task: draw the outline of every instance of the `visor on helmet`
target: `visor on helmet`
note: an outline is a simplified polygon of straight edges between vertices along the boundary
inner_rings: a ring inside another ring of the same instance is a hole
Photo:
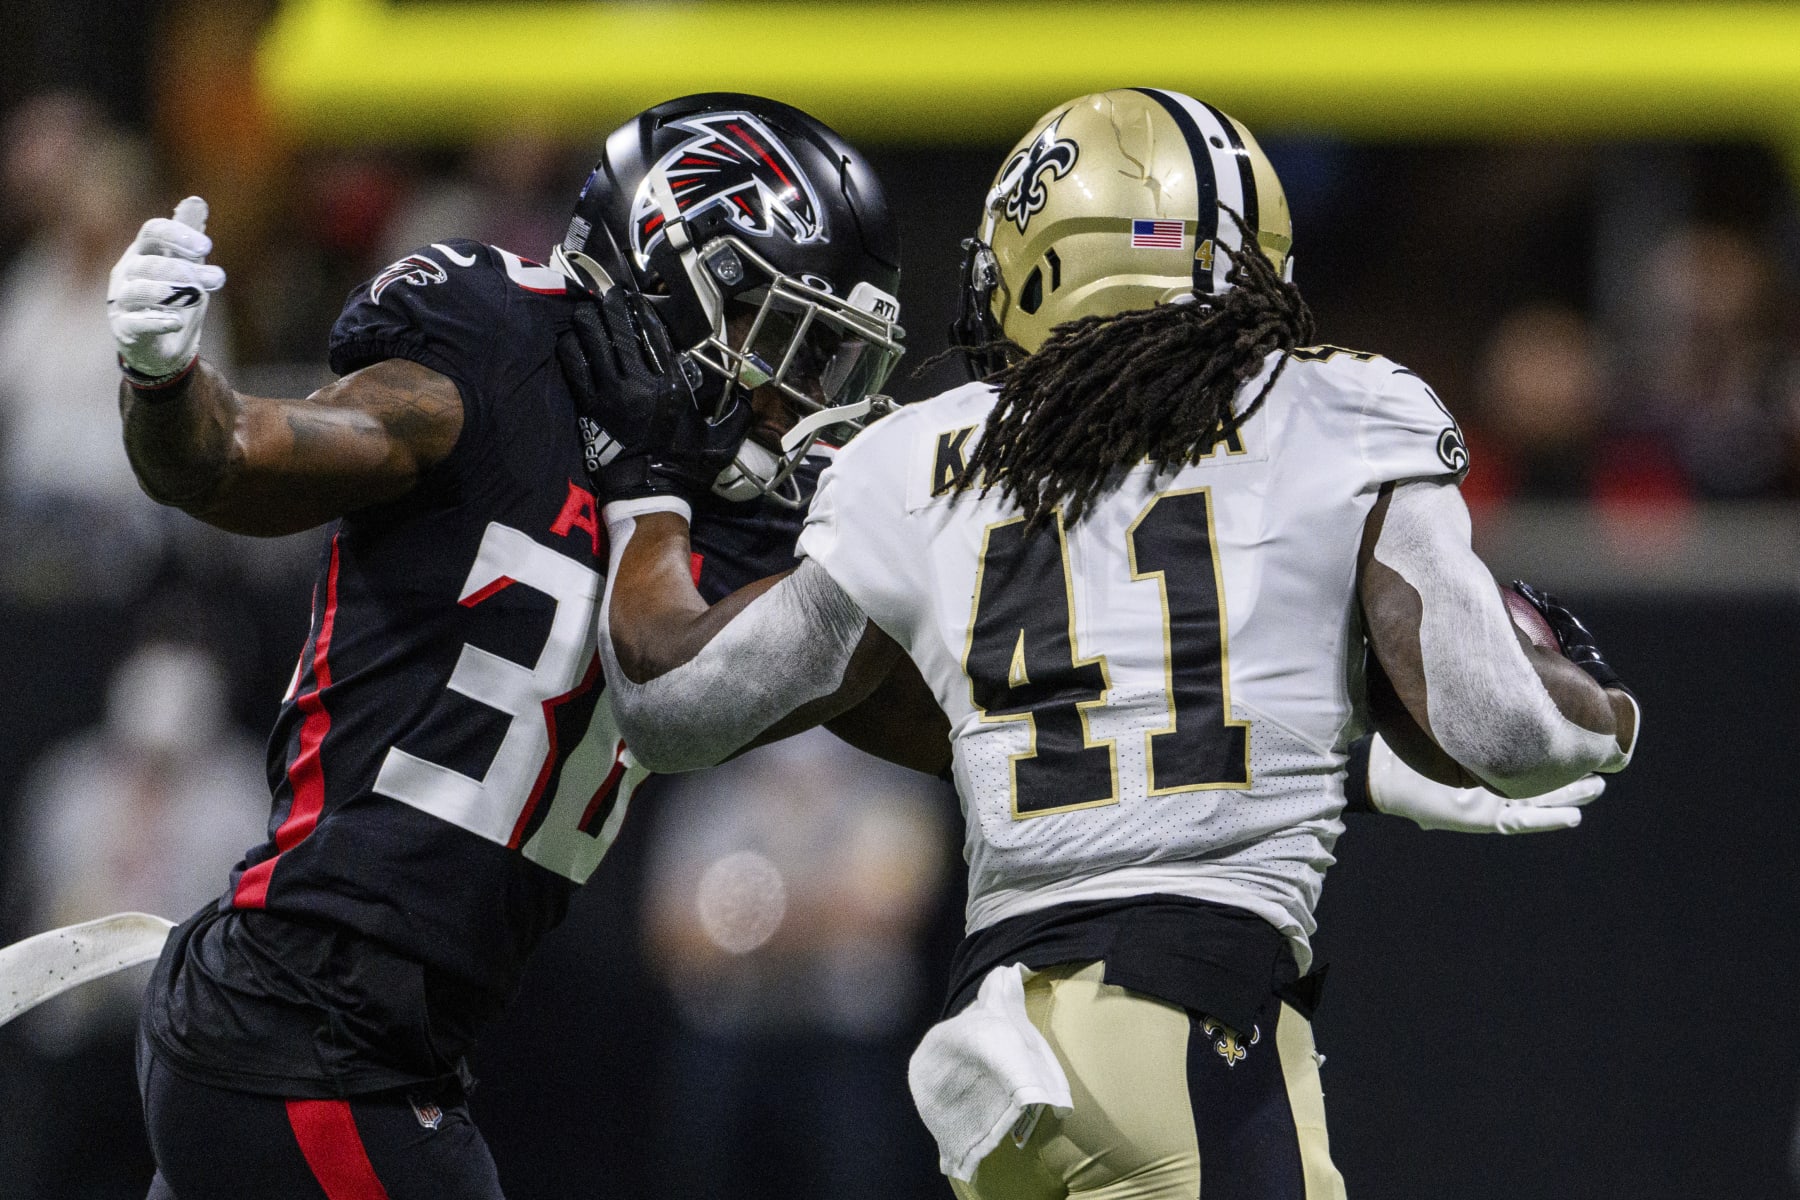
[[[816,441],[839,446],[894,404],[877,393],[904,352],[896,299],[865,281],[857,284],[848,298],[839,298],[823,287],[783,274],[734,237],[707,245],[700,257],[716,272],[726,249],[738,260],[728,270],[749,286],[731,296],[738,312],[750,314],[747,327],[741,317],[688,353],[691,358],[715,374],[749,392],[773,384],[801,418],[785,437],[779,455],[749,443],[714,489],[731,500],[767,495],[792,508],[805,503],[792,476]],[[720,415],[738,399],[728,387],[720,399]]]

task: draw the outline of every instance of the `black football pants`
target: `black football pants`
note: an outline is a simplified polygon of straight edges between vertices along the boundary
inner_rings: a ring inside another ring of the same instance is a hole
[[[293,1099],[215,1088],[181,1077],[152,1054],[140,1053],[140,1072],[148,1136],[158,1169],[147,1200],[448,1200],[503,1200],[497,1174],[486,1144],[470,1118],[459,1087],[445,1093],[392,1091],[337,1100]]]

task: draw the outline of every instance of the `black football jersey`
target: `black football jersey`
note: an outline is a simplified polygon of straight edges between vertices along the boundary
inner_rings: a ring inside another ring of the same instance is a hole
[[[341,375],[389,358],[412,360],[452,378],[462,394],[465,421],[456,447],[405,497],[348,514],[331,529],[315,583],[311,629],[270,739],[271,835],[236,867],[223,898],[175,931],[151,989],[145,1030],[174,1067],[227,1086],[292,1095],[332,1095],[382,1088],[454,1072],[480,1024],[510,996],[527,957],[604,855],[644,774],[629,764],[605,703],[595,635],[607,550],[598,506],[586,479],[573,399],[553,353],[577,300],[556,271],[490,245],[449,240],[407,255],[355,290],[330,335],[330,366]],[[698,582],[709,599],[792,564],[799,515],[766,506],[717,503],[696,513],[693,534]]]

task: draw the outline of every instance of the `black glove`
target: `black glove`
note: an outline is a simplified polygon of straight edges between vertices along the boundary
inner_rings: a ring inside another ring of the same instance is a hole
[[[658,313],[641,294],[616,286],[597,303],[578,303],[570,327],[557,338],[557,358],[576,400],[588,471],[602,502],[669,494],[691,499],[708,494],[718,474],[731,464],[753,421],[749,405],[739,400],[715,422],[696,394],[698,368],[683,364]]]
[[[1523,581],[1513,580],[1510,587],[1535,608],[1544,618],[1556,636],[1563,655],[1587,673],[1604,688],[1612,688],[1634,695],[1615,670],[1606,660],[1594,641],[1593,635],[1583,622],[1553,596]]]

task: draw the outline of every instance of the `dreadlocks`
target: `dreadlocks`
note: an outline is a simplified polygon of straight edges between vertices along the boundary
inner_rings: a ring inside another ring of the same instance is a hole
[[[1060,506],[1072,525],[1133,466],[1147,458],[1160,472],[1199,462],[1251,418],[1280,377],[1292,350],[1314,340],[1314,319],[1295,286],[1279,277],[1241,217],[1227,209],[1240,231],[1246,252],[1231,253],[1230,290],[1206,304],[1178,303],[1116,314],[1089,316],[1056,327],[1040,349],[992,376],[1000,395],[958,485],[961,491],[979,480],[982,494],[996,486],[1020,508],[1032,528]],[[1240,411],[1233,410],[1238,387],[1256,375],[1269,353],[1279,350],[1283,355],[1256,397]]]

